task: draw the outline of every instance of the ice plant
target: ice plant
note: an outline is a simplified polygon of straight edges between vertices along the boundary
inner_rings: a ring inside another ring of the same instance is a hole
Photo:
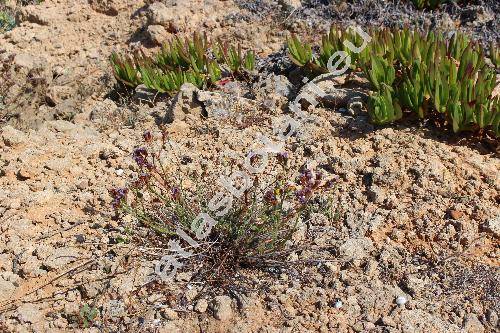
[[[177,36],[170,41],[164,44],[159,52],[151,57],[144,54],[120,55],[113,53],[110,59],[117,81],[129,87],[134,88],[141,84],[158,92],[172,94],[176,93],[184,83],[191,83],[200,88],[213,86],[225,76],[239,77],[247,72],[253,71],[255,66],[255,53],[250,50],[243,54],[240,44],[236,47],[220,41],[213,43],[206,36],[195,33],[192,37],[182,40]]]
[[[373,123],[383,125],[399,120],[407,113],[414,113],[422,120],[434,113],[444,123],[450,125],[454,132],[472,131],[500,136],[500,117],[499,96],[493,97],[493,91],[497,83],[494,69],[486,64],[485,52],[479,44],[471,41],[464,35],[457,32],[449,40],[441,34],[432,32],[422,33],[405,28],[401,29],[373,29],[369,32],[371,39],[366,48],[359,53],[349,56],[353,63],[351,69],[361,67],[372,85],[374,92],[370,95],[368,103],[368,112]],[[305,68],[308,76],[311,62],[321,67],[328,66],[329,57],[337,52],[349,52],[341,41],[343,37],[356,41],[356,36],[334,27],[322,39],[319,57],[303,51],[311,49],[310,45],[305,46],[295,37],[288,41],[290,57],[295,64]],[[498,67],[498,52],[492,43],[489,50],[491,62]]]

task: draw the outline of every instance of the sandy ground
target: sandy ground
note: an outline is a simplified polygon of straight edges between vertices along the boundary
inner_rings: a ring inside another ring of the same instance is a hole
[[[154,273],[154,260],[166,250],[143,242],[146,232],[129,216],[115,216],[108,190],[128,184],[137,170],[130,153],[141,144],[144,130],[158,132],[157,124],[171,106],[169,101],[150,106],[110,94],[113,81],[107,59],[112,51],[142,48],[149,53],[175,32],[186,35],[201,29],[256,49],[264,73],[254,87],[252,101],[237,93],[241,86],[216,95],[203,106],[210,109],[210,101],[222,101],[234,120],[190,115],[166,125],[179,156],[190,162],[170,165],[172,172],[188,176],[202,167],[218,172],[222,153],[244,157],[260,133],[272,135],[272,122],[280,116],[287,100],[268,82],[268,78],[289,80],[278,74],[290,74],[289,63],[283,59],[283,40],[290,30],[311,37],[332,22],[346,22],[341,14],[354,9],[344,4],[327,5],[320,1],[305,1],[294,10],[299,1],[238,1],[165,1],[164,26],[155,23],[151,7],[138,1],[48,1],[20,8],[18,27],[0,36],[0,58],[5,61],[10,57],[20,77],[34,69],[47,82],[42,103],[25,103],[0,128],[0,332],[118,331],[167,332],[495,332],[499,328],[500,159],[487,146],[466,144],[437,133],[435,129],[404,124],[386,128],[373,128],[364,112],[324,106],[309,109],[310,118],[286,145],[292,166],[313,165],[337,181],[331,194],[334,217],[320,210],[293,235],[298,249],[290,254],[289,261],[318,259],[315,265],[289,265],[268,270],[246,269],[240,272],[254,287],[215,289],[191,281],[189,272],[183,272],[174,283],[150,283]],[[498,38],[497,4],[470,5],[469,15],[451,8],[434,15],[426,13],[419,16],[403,5],[398,19],[418,26],[418,19],[430,19],[435,26],[451,29],[461,28],[484,41]],[[366,10],[362,16],[349,16],[352,21],[386,24],[389,19],[378,12],[371,17]],[[87,323],[84,308],[98,311]],[[353,6],[375,6],[373,1],[356,1]],[[401,295],[409,301],[402,306],[395,303]],[[20,83],[8,92],[18,97]],[[466,15],[477,17],[471,23]]]

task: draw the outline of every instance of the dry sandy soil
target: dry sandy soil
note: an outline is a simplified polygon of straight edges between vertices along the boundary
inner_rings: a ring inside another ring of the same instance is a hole
[[[19,80],[31,72],[44,80],[43,90],[23,92],[21,80],[8,91],[11,101],[29,97],[0,123],[0,332],[392,332],[494,332],[499,330],[500,298],[500,161],[497,154],[483,144],[466,144],[460,137],[440,134],[433,126],[408,124],[374,129],[365,112],[323,103],[308,109],[310,117],[286,145],[292,166],[310,165],[321,170],[336,181],[332,193],[332,216],[321,210],[302,223],[294,236],[288,265],[239,271],[254,288],[214,288],[192,281],[189,271],[177,275],[175,283],[154,283],[154,262],[166,249],[142,242],[147,235],[130,216],[115,216],[108,190],[128,184],[137,170],[130,153],[141,144],[145,129],[158,134],[158,124],[177,107],[188,113],[165,125],[170,139],[185,163],[170,165],[172,172],[185,176],[199,171],[202,166],[217,173],[223,153],[238,159],[251,149],[259,133],[272,135],[272,124],[298,89],[283,51],[283,40],[291,30],[310,37],[333,22],[353,22],[391,25],[399,22],[417,26],[423,23],[446,30],[462,29],[484,42],[499,37],[498,2],[472,4],[461,10],[448,5],[438,13],[417,13],[405,5],[382,1],[354,1],[350,4],[324,1],[163,0],[164,5],[128,0],[49,0],[19,8],[18,27],[0,36],[0,59],[11,63]],[[257,50],[261,75],[252,87],[235,83],[199,101],[210,117],[205,118],[172,100],[151,105],[134,96],[118,96],[112,91],[113,80],[107,58],[113,52],[142,48],[149,53],[175,32],[185,35],[202,30]],[[289,89],[276,91],[275,80],[283,81]],[[84,309],[96,309],[95,316],[84,315]],[[397,306],[396,298],[404,297],[408,302]],[[313,262],[305,266],[292,262]],[[224,107],[226,116],[216,112]]]

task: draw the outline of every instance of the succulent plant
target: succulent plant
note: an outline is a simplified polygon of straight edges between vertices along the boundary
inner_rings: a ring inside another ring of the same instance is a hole
[[[239,72],[243,68],[249,71],[253,71],[255,63],[255,55],[253,51],[248,51],[244,56],[242,53],[241,45],[238,45],[238,47],[230,46],[226,43],[223,43],[219,40],[214,46],[213,50],[216,58],[220,63],[225,63],[229,68],[233,72]]]
[[[500,50],[493,41],[490,44],[489,50],[490,56],[491,61],[493,64],[497,69],[500,68]]]
[[[110,59],[116,79],[127,86],[134,88],[140,84],[144,84],[149,88],[162,93],[173,93],[179,90],[181,84],[189,82],[200,88],[214,84],[222,79],[223,75],[239,74],[244,71],[253,71],[255,64],[255,55],[253,51],[247,51],[243,57],[240,45],[236,47],[223,44],[220,40],[213,47],[214,60],[210,50],[211,44],[206,35],[194,34],[192,38],[186,38],[184,41],[177,37],[166,43],[156,55],[150,57],[143,54],[127,55],[123,56],[113,53]],[[226,66],[224,72],[221,66]]]
[[[367,75],[370,82],[377,91],[382,90],[382,85],[392,86],[395,79],[395,69],[392,63],[380,56],[373,56],[369,67],[365,67],[365,72]]]
[[[201,36],[195,32],[192,39],[186,38],[184,42],[177,36],[171,41],[163,45],[161,50],[156,57],[156,62],[159,67],[165,70],[170,70],[175,68],[188,69],[192,67],[196,67],[203,71],[207,61],[206,56],[208,50],[209,44],[206,36]]]
[[[450,124],[455,132],[469,130],[490,130],[498,137],[499,119],[499,97],[492,98],[492,94],[496,84],[496,76],[494,71],[486,65],[484,51],[479,44],[471,42],[467,36],[457,32],[448,40],[440,33],[429,32],[424,34],[404,28],[400,29],[372,29],[369,33],[371,41],[361,53],[350,53],[342,41],[350,39],[356,43],[360,43],[360,37],[351,32],[333,27],[322,38],[319,56],[315,59],[310,45],[302,43],[294,34],[288,42],[289,53],[292,60],[296,65],[313,69],[318,73],[325,69],[331,56],[338,51],[345,51],[351,58],[351,68],[361,67],[375,90],[369,100],[368,111],[374,124],[384,124],[402,118],[402,109],[410,110],[421,118],[425,118],[429,112],[438,112]],[[492,44],[489,51],[492,62],[497,68],[500,56],[496,46]]]
[[[313,55],[311,46],[307,43],[302,43],[298,37],[294,34],[292,34],[291,38],[287,40],[288,51],[289,57],[293,63],[299,66],[305,66],[310,63],[312,63]]]
[[[402,118],[402,111],[401,107],[397,98],[393,98],[393,91],[391,87],[383,83],[382,83],[380,91],[376,92],[370,96],[369,101],[369,107],[368,112],[373,123],[377,125],[382,125],[386,124],[391,123]]]
[[[135,87],[141,83],[139,72],[137,68],[136,63],[133,57],[126,55],[120,55],[116,53],[112,53],[110,59],[113,69],[115,78],[120,82],[125,85],[131,87]]]
[[[15,27],[16,25],[16,21],[14,15],[6,11],[2,11],[0,7],[0,33],[4,32],[9,31]]]
[[[199,73],[192,71],[183,71],[180,69],[164,72],[159,71],[157,68],[145,67],[141,67],[140,71],[144,85],[149,88],[162,93],[172,93],[178,91],[183,83],[191,83],[199,88],[203,88],[204,80]]]

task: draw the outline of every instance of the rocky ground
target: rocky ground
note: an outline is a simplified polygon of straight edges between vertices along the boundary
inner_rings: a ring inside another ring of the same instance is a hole
[[[129,215],[116,217],[108,190],[128,184],[137,170],[130,153],[141,144],[144,130],[158,131],[157,125],[173,119],[165,125],[176,154],[186,163],[170,164],[171,172],[184,175],[200,171],[201,166],[217,174],[223,156],[242,157],[252,148],[259,134],[273,135],[273,124],[299,89],[283,50],[283,41],[289,30],[311,37],[334,21],[392,25],[402,22],[416,26],[427,20],[430,26],[447,30],[461,29],[485,42],[499,38],[498,2],[477,2],[460,9],[448,5],[436,14],[415,12],[408,5],[382,1],[329,2],[323,1],[164,0],[163,4],[138,1],[47,1],[19,8],[19,26],[0,36],[0,59],[11,62],[16,84],[9,87],[6,101],[28,101],[1,117],[0,132],[0,331],[12,332],[125,332],[494,332],[499,329],[500,299],[499,239],[500,235],[500,159],[487,145],[468,143],[460,137],[440,134],[433,126],[409,124],[374,129],[364,111],[337,104],[338,96],[327,96],[320,105],[308,109],[310,116],[286,145],[292,167],[308,165],[321,170],[335,181],[328,209],[319,209],[294,235],[288,264],[265,269],[246,269],[239,272],[254,288],[211,289],[191,279],[189,270],[177,275],[175,283],[153,283],[154,261],[166,251],[142,240],[144,232]],[[142,48],[149,53],[174,34],[189,34],[200,29],[256,49],[261,73],[257,81],[249,85],[232,83],[213,93],[184,89],[178,99],[144,104],[144,94],[120,95],[112,90],[113,82],[107,58],[112,51]],[[22,89],[24,79],[43,78],[43,89]],[[326,81],[324,90],[342,82]],[[208,119],[200,118],[200,108],[208,112]],[[277,80],[287,89],[275,89]]]

